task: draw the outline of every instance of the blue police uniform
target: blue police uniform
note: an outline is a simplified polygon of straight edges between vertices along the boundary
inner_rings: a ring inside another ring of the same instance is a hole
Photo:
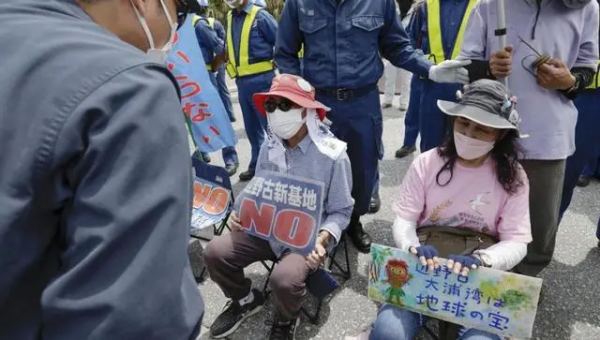
[[[264,140],[264,136],[267,125],[266,118],[256,109],[252,97],[257,92],[268,92],[275,74],[272,68],[262,72],[242,75],[240,71],[235,77],[238,90],[239,103],[242,109],[246,133],[251,144],[252,154],[248,170],[254,173],[260,147]],[[247,61],[250,66],[273,61],[273,49],[277,28],[277,21],[264,9],[257,12],[249,33],[249,41]],[[247,40],[242,42],[242,31],[246,17],[250,16],[252,9],[256,5],[250,0],[243,8],[231,10],[231,36],[232,46],[227,47],[233,50],[236,65],[240,65],[240,56],[241,44],[248,44]]]
[[[348,144],[347,151],[352,164],[354,208],[353,217],[349,230],[354,243],[358,246],[352,230],[358,230],[355,235],[363,233],[358,218],[367,212],[373,190],[379,160],[382,156],[382,117],[377,82],[384,72],[380,54],[396,66],[426,77],[431,64],[423,55],[412,48],[410,41],[397,16],[394,0],[345,0],[339,4],[334,0],[287,0],[282,13],[275,50],[275,63],[282,73],[300,75],[299,51],[304,43],[304,60],[303,75],[317,90],[317,99],[332,109],[327,116],[333,123],[331,131]],[[369,248],[364,244],[361,250],[365,251]]]
[[[422,90],[420,100],[413,103],[419,103],[419,128],[421,136],[420,150],[424,152],[442,144],[446,128],[446,117],[437,106],[437,100],[456,101],[456,91],[461,88],[461,84],[442,84],[433,82],[429,80],[422,80]],[[439,0],[439,13],[441,18],[440,25],[443,52],[446,60],[452,59],[459,30],[467,9],[469,0]],[[428,16],[427,3],[423,2],[417,10],[420,14],[414,16],[415,20],[411,21],[410,30],[412,36],[420,40],[423,52],[427,55],[431,54],[430,41],[430,30],[428,26]],[[431,60],[437,63],[442,62],[431,56]]]
[[[600,125],[599,121],[600,113],[600,89],[595,82],[591,88],[579,93],[574,102],[578,110],[578,116],[576,128],[575,141],[576,151],[567,159],[561,204],[559,213],[561,218],[570,205],[574,189],[580,176],[586,167],[590,165],[590,162],[597,162],[598,156],[598,148],[600,145]],[[595,236],[600,240],[600,222]],[[598,169],[589,169],[594,173]]]
[[[195,31],[197,39],[199,45],[205,62],[208,69],[216,56],[223,53],[225,48],[224,41],[218,37],[216,31],[210,25],[206,18],[201,17],[195,24]],[[222,153],[223,159],[226,165],[239,164],[238,156],[234,146],[227,146],[222,149]],[[209,69],[208,71],[209,77],[214,87],[217,89],[219,88],[216,76],[216,74]],[[226,109],[227,109],[227,102],[224,100],[222,95],[221,98]],[[229,106],[231,110],[231,102],[229,99]]]

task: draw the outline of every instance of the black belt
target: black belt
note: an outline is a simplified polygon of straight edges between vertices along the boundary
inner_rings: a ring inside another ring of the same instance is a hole
[[[370,84],[360,88],[354,89],[338,88],[334,88],[316,89],[316,92],[323,95],[334,98],[340,101],[345,101],[359,98],[378,88],[377,84],[373,83],[375,84]]]

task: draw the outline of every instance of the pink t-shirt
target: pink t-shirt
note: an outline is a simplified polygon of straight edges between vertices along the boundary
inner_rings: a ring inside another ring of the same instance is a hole
[[[515,194],[509,195],[497,180],[492,159],[488,158],[483,165],[477,168],[464,167],[456,161],[451,181],[445,186],[437,185],[436,176],[445,163],[436,148],[418,156],[412,164],[406,175],[400,188],[399,200],[394,204],[393,209],[400,217],[410,221],[417,221],[417,227],[432,225],[457,227],[462,226],[497,237],[502,241],[510,241],[528,243],[532,240],[530,224],[529,205],[529,185],[526,174],[522,168],[519,169],[519,175],[523,183]],[[440,176],[440,183],[445,184],[449,176],[449,172],[445,171]]]

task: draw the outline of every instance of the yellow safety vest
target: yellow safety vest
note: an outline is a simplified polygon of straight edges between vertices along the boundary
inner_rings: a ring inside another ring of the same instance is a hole
[[[599,60],[597,64],[597,68],[596,72],[592,78],[592,82],[588,87],[587,85],[586,89],[596,89],[600,88],[600,62]]]
[[[245,17],[241,34],[239,50],[239,64],[237,64],[233,43],[232,28],[232,10],[229,11],[227,17],[227,40],[228,58],[229,60],[226,67],[228,75],[233,79],[239,76],[246,76],[270,71],[274,69],[272,61],[264,61],[251,64],[249,62],[250,31],[257,14],[262,8],[253,5],[250,13]]]
[[[303,57],[304,59],[304,45],[302,45],[301,49],[298,54],[298,58],[302,59]]]
[[[439,64],[445,60],[445,56],[443,46],[441,29],[440,6],[440,0],[427,0],[427,17],[428,33],[430,52],[428,56],[434,63]],[[472,11],[478,0],[469,0],[469,2],[461,23],[453,49],[451,59],[456,59],[460,53],[465,30]]]

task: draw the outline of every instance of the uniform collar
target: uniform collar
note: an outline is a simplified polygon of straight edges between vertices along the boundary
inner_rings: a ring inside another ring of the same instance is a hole
[[[251,14],[250,13],[254,5],[254,1],[252,0],[248,0],[247,4],[244,6],[243,11],[247,13],[247,14]]]

